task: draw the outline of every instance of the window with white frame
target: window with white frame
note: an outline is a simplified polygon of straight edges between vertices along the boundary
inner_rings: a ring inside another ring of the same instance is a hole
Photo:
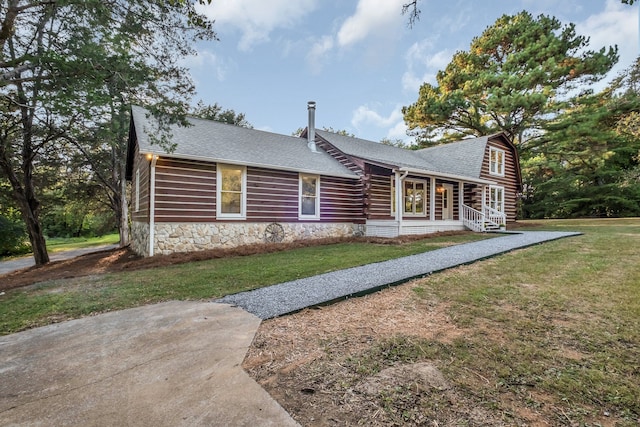
[[[218,218],[229,219],[242,219],[246,218],[246,167],[242,166],[217,164],[217,194],[216,213]]]
[[[489,186],[489,207],[500,212],[504,212],[504,188],[497,186]]]
[[[136,169],[135,182],[135,212],[138,212],[140,207],[140,172],[139,168]]]
[[[403,182],[403,212],[405,216],[426,216],[426,210],[425,206],[426,200],[426,181],[410,179],[405,179]],[[396,211],[396,201],[395,178],[391,176],[391,210],[394,215]]]
[[[498,149],[490,146],[490,166],[489,170],[492,175],[504,176],[505,153],[504,150]]]
[[[320,177],[316,175],[300,174],[299,177],[299,219],[320,219]]]

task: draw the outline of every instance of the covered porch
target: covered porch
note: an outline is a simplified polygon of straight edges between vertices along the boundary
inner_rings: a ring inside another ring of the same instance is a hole
[[[389,214],[386,218],[379,215],[368,215],[366,222],[366,235],[378,237],[396,237],[402,235],[411,235],[426,234],[445,231],[458,231],[467,229],[477,232],[483,232],[502,229],[506,226],[506,217],[504,213],[503,192],[495,190],[495,182],[487,180],[456,176],[448,174],[438,174],[425,171],[401,168],[391,171],[389,178]],[[371,190],[379,195],[381,187]]]

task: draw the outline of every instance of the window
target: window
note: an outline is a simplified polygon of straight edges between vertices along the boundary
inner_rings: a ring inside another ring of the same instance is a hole
[[[320,196],[319,198],[320,190],[320,180],[319,176],[313,175],[299,174],[299,219],[320,219]]]
[[[135,212],[139,212],[140,202],[140,172],[139,167],[137,170],[136,168],[135,183]]]
[[[489,207],[500,212],[504,212],[504,187],[490,186],[489,189]]]
[[[218,164],[217,171],[217,217],[229,219],[244,219],[246,216],[246,167],[240,166]]]
[[[505,151],[491,147],[490,148],[490,174],[495,175],[504,176],[504,171]]]
[[[425,204],[426,198],[426,181],[406,179],[403,182],[403,209],[404,215],[411,216],[425,216],[426,214]],[[391,210],[394,214],[396,210],[395,178],[391,176],[391,201],[392,205]]]

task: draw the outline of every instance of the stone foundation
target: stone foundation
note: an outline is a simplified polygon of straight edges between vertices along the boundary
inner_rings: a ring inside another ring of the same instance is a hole
[[[222,222],[214,223],[155,223],[155,243],[154,254],[169,254],[177,252],[188,252],[219,248],[228,248],[245,245],[266,243],[265,230],[270,223]],[[290,242],[303,239],[315,239],[335,237],[348,237],[356,235],[362,235],[364,226],[350,223],[278,223],[284,230],[283,242]],[[132,223],[132,242],[131,247],[135,252],[148,257],[149,229],[148,224],[140,223]]]
[[[149,232],[150,228],[148,223],[136,222],[132,222],[131,227],[131,231],[130,246],[132,250],[136,253],[145,257],[149,255]]]

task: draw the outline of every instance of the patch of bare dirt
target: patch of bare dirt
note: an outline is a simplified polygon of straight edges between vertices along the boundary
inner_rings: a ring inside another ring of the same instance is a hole
[[[128,248],[121,248],[87,254],[68,260],[52,262],[43,266],[28,268],[4,275],[0,275],[0,291],[28,285],[45,281],[87,276],[129,270],[149,269],[177,264],[227,257],[242,256],[283,251],[303,247],[350,242],[366,242],[376,244],[403,244],[431,237],[453,236],[469,232],[442,232],[428,235],[406,236],[391,239],[354,237],[350,238],[335,238],[311,240],[303,240],[290,243],[263,244],[224,249],[216,249],[186,253],[177,253],[169,255],[160,255],[144,258],[137,255]]]
[[[446,312],[448,306],[445,302],[417,297],[415,282],[326,307],[305,310],[295,314],[263,322],[242,366],[303,426],[368,425],[375,426],[404,425],[478,425],[504,426],[513,424],[475,404],[453,387],[438,367],[447,361],[408,363],[399,363],[360,378],[354,371],[370,369],[366,362],[360,367],[359,357],[378,343],[399,336],[450,343],[461,337],[465,331],[455,326]]]

